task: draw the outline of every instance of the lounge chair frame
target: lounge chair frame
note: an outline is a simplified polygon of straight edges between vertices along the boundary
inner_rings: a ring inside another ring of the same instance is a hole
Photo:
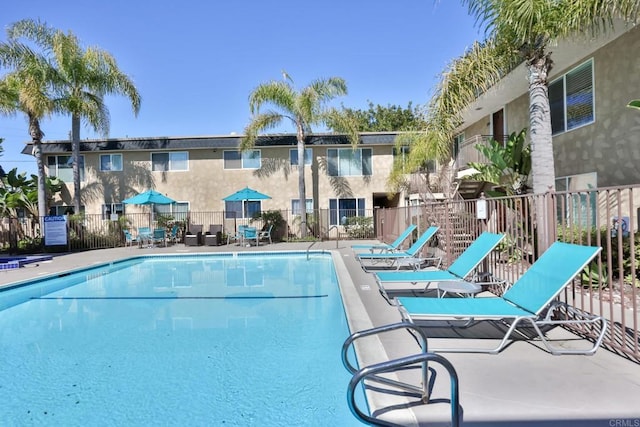
[[[393,305],[393,298],[389,293],[390,289],[385,286],[394,283],[407,284],[406,288],[393,290],[397,291],[416,290],[417,284],[424,284],[423,288],[418,291],[425,292],[431,283],[446,281],[458,281],[469,279],[480,264],[498,245],[505,238],[505,234],[500,234],[487,232],[483,232],[475,241],[470,244],[446,270],[430,269],[432,270],[422,270],[418,272],[381,272],[375,273],[376,283],[380,292],[389,303]],[[503,286],[505,282],[503,280],[489,281],[483,280],[480,284],[484,286],[495,284]]]
[[[396,300],[403,321],[411,323],[422,320],[450,319],[448,325],[453,328],[467,328],[481,321],[491,320],[504,322],[509,326],[504,336],[495,348],[429,348],[435,352],[471,352],[497,354],[509,344],[512,336],[523,322],[531,325],[545,348],[553,355],[572,354],[593,355],[603,341],[607,327],[607,321],[601,316],[585,312],[557,300],[558,295],[591,261],[600,252],[602,248],[556,242],[540,257],[502,297],[451,298],[399,297]],[[570,349],[553,346],[545,336],[544,329],[549,326],[564,326],[578,324],[592,327],[594,331],[601,330],[596,335],[593,346],[586,349]]]
[[[381,269],[393,269],[398,270],[403,266],[409,266],[415,269],[420,267],[425,262],[431,261],[438,266],[441,261],[441,257],[420,257],[420,252],[425,245],[435,236],[439,229],[437,226],[432,226],[425,230],[422,234],[413,244],[410,248],[405,251],[380,253],[368,253],[356,254],[356,258],[359,262],[364,271],[369,272]]]
[[[352,250],[356,251],[361,250],[367,250],[371,253],[380,253],[398,251],[401,245],[413,232],[418,226],[411,224],[400,234],[396,240],[389,244],[384,243],[378,244],[371,244],[369,245],[365,244],[351,245]]]

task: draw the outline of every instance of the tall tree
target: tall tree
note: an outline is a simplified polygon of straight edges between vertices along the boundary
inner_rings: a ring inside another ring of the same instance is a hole
[[[58,99],[55,101],[61,110],[72,115],[72,151],[75,212],[79,214],[81,203],[80,168],[80,123],[84,120],[86,124],[105,137],[109,134],[110,120],[108,108],[104,102],[104,95],[122,95],[129,98],[135,115],[139,112],[141,98],[132,80],[118,68],[115,58],[107,52],[95,47],[83,48],[78,39],[72,32],[64,32],[50,27],[43,22],[26,19],[12,24],[8,29],[9,38],[14,41],[23,37],[35,43],[50,56],[57,71],[55,86]]]
[[[28,118],[28,131],[33,143],[33,154],[35,158],[38,172],[37,198],[38,202],[38,215],[41,221],[46,214],[46,179],[42,154],[41,145],[44,134],[40,126],[40,120],[58,111],[56,105],[51,96],[50,89],[55,74],[55,70],[44,56],[31,50],[27,45],[10,40],[5,43],[0,43],[0,66],[9,69],[0,81],[0,113],[11,115],[22,111]]]
[[[413,107],[410,101],[406,108],[398,105],[386,105],[388,106],[375,105],[369,101],[367,110],[352,109],[343,107],[343,113],[353,119],[359,132],[381,132],[404,131],[423,131],[426,125],[424,116],[419,107]],[[332,123],[328,123],[328,126],[333,128]]]
[[[283,72],[284,79],[280,81],[273,81],[261,84],[253,90],[249,97],[249,104],[252,117],[249,123],[245,128],[245,136],[242,140],[240,147],[243,152],[254,147],[260,133],[276,127],[286,120],[293,124],[296,130],[298,161],[298,180],[299,200],[301,219],[301,237],[306,237],[307,232],[306,221],[307,217],[306,202],[305,167],[304,155],[306,141],[312,130],[312,126],[332,124],[333,129],[341,132],[345,132],[354,147],[359,143],[359,136],[355,127],[349,119],[339,111],[326,105],[335,98],[347,94],[346,82],[342,79],[337,77],[316,80],[298,91],[294,88],[292,79],[287,73]],[[275,108],[262,111],[265,106]]]

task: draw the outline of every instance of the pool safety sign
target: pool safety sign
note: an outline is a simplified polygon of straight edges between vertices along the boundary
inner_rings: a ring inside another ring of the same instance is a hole
[[[45,246],[60,245],[67,245],[67,220],[66,216],[44,216],[44,234]]]

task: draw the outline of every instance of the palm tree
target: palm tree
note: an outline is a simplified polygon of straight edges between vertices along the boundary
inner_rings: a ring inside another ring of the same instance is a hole
[[[462,56],[451,61],[442,73],[440,81],[427,107],[425,128],[417,132],[402,135],[396,139],[396,146],[405,145],[410,146],[409,156],[402,162],[396,160],[388,180],[389,188],[397,190],[403,186],[406,174],[420,171],[428,160],[436,160],[444,166],[441,170],[441,179],[444,183],[443,187],[447,187],[450,183],[444,182],[450,171],[451,145],[455,131],[463,122],[461,113],[477,98],[478,94],[486,91],[495,84],[511,69],[518,63],[517,58],[491,40],[481,43],[474,43]]]
[[[549,46],[555,40],[578,36],[589,31],[594,34],[614,29],[614,20],[621,19],[628,22],[637,20],[639,11],[638,0],[514,0],[508,1],[486,0],[463,0],[479,23],[484,26],[490,40],[503,47],[496,52],[510,56],[517,52],[528,69],[530,128],[532,152],[533,190],[537,195],[555,188],[555,178],[550,110],[548,95],[548,75],[553,63]]]
[[[349,140],[354,147],[359,143],[359,135],[354,124],[344,115],[334,108],[328,108],[327,103],[338,96],[347,95],[346,81],[337,77],[316,80],[307,86],[298,91],[293,87],[293,81],[287,73],[283,72],[284,81],[273,81],[261,84],[253,90],[249,97],[249,103],[252,116],[250,123],[245,128],[245,137],[241,140],[240,150],[245,151],[254,147],[259,133],[269,129],[273,129],[286,119],[292,123],[296,130],[298,161],[298,178],[299,200],[301,220],[301,236],[306,237],[307,231],[306,222],[307,216],[306,205],[305,168],[304,156],[306,139],[312,131],[312,126],[331,123],[334,130],[346,133]],[[261,112],[261,108],[266,105],[276,108]]]
[[[12,41],[0,44],[0,66],[8,68],[9,72],[0,80],[0,113],[11,115],[21,111],[27,116],[29,133],[33,143],[33,154],[36,160],[38,175],[37,195],[38,207],[38,215],[41,222],[46,213],[46,179],[42,157],[41,145],[44,134],[40,126],[40,120],[56,112],[57,108],[51,97],[50,90],[51,84],[55,71],[45,57],[33,51],[26,45]]]
[[[104,96],[110,94],[123,95],[129,98],[135,115],[139,112],[141,100],[140,96],[131,79],[120,71],[114,58],[109,53],[94,47],[83,49],[77,37],[71,32],[66,33],[52,28],[41,22],[27,19],[12,24],[8,30],[9,38],[15,40],[22,37],[34,42],[45,51],[51,54],[57,72],[55,86],[58,98],[56,101],[62,111],[70,113],[72,118],[72,151],[75,213],[80,213],[81,200],[80,179],[80,124],[82,119],[97,132],[106,137],[109,133],[110,122],[108,109],[104,103]]]

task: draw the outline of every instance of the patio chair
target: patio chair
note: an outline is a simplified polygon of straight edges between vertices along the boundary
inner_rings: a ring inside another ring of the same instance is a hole
[[[606,320],[600,316],[587,313],[558,300],[558,296],[565,288],[591,261],[600,252],[602,248],[555,242],[514,284],[502,297],[455,298],[401,297],[396,298],[403,321],[411,323],[421,320],[449,319],[448,327],[468,328],[482,321],[503,321],[508,327],[498,346],[492,349],[480,348],[457,348],[435,349],[430,343],[429,350],[436,352],[479,352],[496,354],[504,349],[513,333],[517,331],[526,339],[532,339],[518,328],[521,322],[529,323],[547,350],[553,354],[594,354],[604,338],[607,326]],[[580,325],[585,327],[590,326],[594,328],[596,340],[593,346],[586,349],[561,348],[551,345],[541,328],[546,328],[563,325]],[[455,321],[466,321],[460,326],[456,326]]]
[[[161,244],[166,247],[167,246],[166,231],[164,228],[154,228],[151,242],[153,246],[155,246]]]
[[[223,226],[218,224],[210,224],[209,231],[206,232],[204,236],[204,245],[209,246],[217,246],[222,244],[222,232]]]
[[[168,243],[174,244],[178,243],[178,233],[180,228],[178,224],[174,224],[171,229],[169,234],[167,238]]]
[[[371,253],[378,252],[382,253],[383,252],[397,251],[402,243],[404,241],[410,236],[417,227],[417,226],[412,224],[404,230],[398,237],[398,238],[389,244],[384,243],[380,244],[360,244],[351,246],[352,250],[357,251],[369,250]]]
[[[185,246],[198,246],[202,244],[202,233],[203,225],[193,224],[189,226],[189,229],[185,235],[184,240]]]
[[[138,229],[137,242],[138,240],[140,246],[150,245],[152,240],[152,232],[150,227],[139,227]]]
[[[381,272],[375,273],[375,279],[381,293],[387,301],[391,302],[391,298],[388,293],[390,291],[414,290],[417,284],[424,284],[424,288],[420,291],[426,291],[430,283],[448,281],[461,281],[468,278],[478,266],[495,248],[504,238],[505,234],[499,234],[484,232],[465,249],[449,267],[447,270],[437,270],[439,269],[405,272]],[[492,282],[486,282],[483,284],[489,284]]]
[[[227,234],[227,245],[228,245],[232,242],[234,242],[239,245],[243,245],[244,235],[244,229],[248,226],[242,225],[237,226],[237,231],[233,232]]]
[[[267,230],[263,230],[259,232],[258,240],[268,240],[270,245],[272,242],[271,233],[273,228],[273,224],[270,224]]]
[[[256,246],[259,246],[259,234],[256,228],[257,227],[252,227],[246,226],[248,227],[244,227],[243,236],[243,243],[246,241],[247,245],[253,243],[251,242],[255,241]]]
[[[135,244],[138,244],[138,240],[137,238],[132,236],[131,233],[127,230],[123,230],[123,232],[125,239],[125,247],[130,246],[128,247],[132,247],[134,243]]]
[[[390,252],[384,253],[368,253],[356,254],[356,258],[365,271],[370,272],[372,268],[379,269],[394,269],[398,270],[403,266],[409,266],[416,268],[426,261],[431,260],[439,264],[440,257],[427,257],[429,258],[420,257],[420,252],[430,239],[434,237],[440,227],[435,226],[431,226],[418,238],[410,248],[405,251]]]

